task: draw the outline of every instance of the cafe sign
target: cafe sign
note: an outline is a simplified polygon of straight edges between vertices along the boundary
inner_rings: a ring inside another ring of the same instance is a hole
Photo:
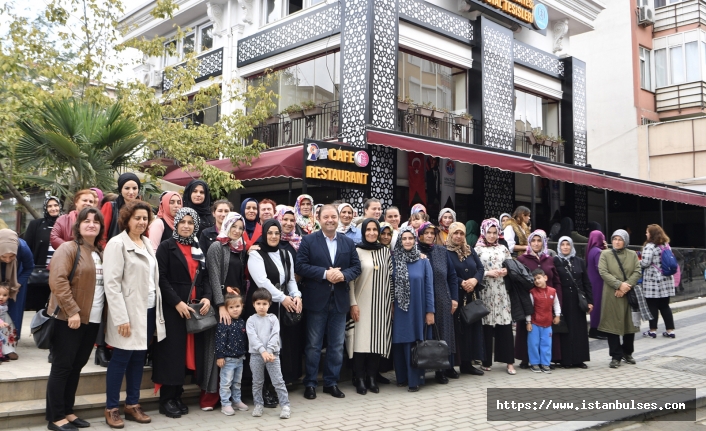
[[[353,147],[339,143],[334,143],[306,140],[304,144],[304,156],[305,178],[308,185],[335,185],[339,186],[343,183],[362,186],[367,186],[369,182],[370,169],[369,165],[370,161],[369,154],[366,148]]]

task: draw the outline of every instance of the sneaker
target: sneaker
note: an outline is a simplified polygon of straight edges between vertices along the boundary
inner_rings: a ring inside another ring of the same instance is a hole
[[[289,419],[291,415],[291,411],[290,406],[282,406],[280,416],[281,419]]]
[[[656,332],[648,331],[644,332],[643,333],[643,337],[649,337],[656,338],[657,335]]]
[[[551,374],[552,372],[550,366],[541,365],[540,367],[541,371],[542,372],[547,374]]]
[[[255,405],[252,415],[254,417],[261,417],[263,413],[264,407],[263,405]]]
[[[542,372],[539,366],[535,365],[530,365],[529,368],[532,372],[536,373],[540,373]]]
[[[669,338],[675,338],[675,334],[672,332],[663,332],[662,336]],[[655,336],[656,338],[656,333]]]
[[[621,361],[617,359],[612,359],[610,363],[610,368],[617,368],[621,365]]]
[[[238,402],[233,404],[234,408],[238,410],[239,411],[248,411],[249,407],[244,403],[241,401]]]
[[[235,414],[235,411],[231,405],[226,405],[228,406],[222,406],[221,411],[224,415],[229,416],[231,416]]]
[[[201,410],[204,411],[212,411],[214,410],[213,407],[207,406],[205,407],[201,407]]]
[[[636,363],[635,359],[631,356],[633,355],[624,354],[622,359],[627,363],[633,365],[637,364]]]

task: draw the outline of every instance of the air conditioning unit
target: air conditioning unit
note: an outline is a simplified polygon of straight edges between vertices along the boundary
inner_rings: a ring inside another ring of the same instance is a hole
[[[161,87],[163,78],[163,74],[162,70],[155,70],[151,72],[149,86],[152,87]]]
[[[641,26],[646,26],[654,24],[655,9],[653,0],[639,0],[638,15],[638,24]]]

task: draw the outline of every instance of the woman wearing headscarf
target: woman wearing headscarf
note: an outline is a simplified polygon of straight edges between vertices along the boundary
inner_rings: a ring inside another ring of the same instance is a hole
[[[554,259],[550,254],[547,245],[547,237],[545,231],[538,229],[527,236],[528,246],[524,254],[517,257],[517,260],[525,265],[528,269],[530,273],[540,267],[548,277],[547,286],[553,287],[556,291],[560,304],[563,310],[562,296],[563,298],[561,279],[557,270],[554,264]],[[515,335],[515,358],[521,360],[521,368],[525,369],[529,367],[528,347],[527,340],[527,330],[525,325],[517,325]],[[552,341],[552,362],[559,362],[561,358],[561,345],[559,337],[554,337]],[[550,365],[551,369],[555,365]]]
[[[413,205],[411,209],[410,210],[410,218],[409,220],[404,222],[400,227],[400,229],[409,225],[412,216],[419,213],[424,213],[422,214],[427,215],[427,211],[424,205],[420,203],[416,203],[418,204]]]
[[[461,307],[477,299],[477,294],[484,288],[482,283],[484,272],[483,265],[475,251],[466,243],[466,232],[462,223],[455,222],[450,225],[446,248],[449,259],[452,263],[457,274],[459,305]],[[473,360],[483,360],[483,326],[480,320],[470,325],[466,325],[461,319],[460,310],[456,311],[454,320],[455,324],[456,344],[461,358],[460,372],[466,374],[482,375],[483,371],[472,367]]]
[[[104,194],[102,190],[96,187],[93,187],[89,189],[93,191],[94,191],[96,195],[97,199],[96,201],[99,206],[102,202],[104,198]]]
[[[108,202],[101,207],[101,212],[103,216],[105,224],[105,230],[103,240],[106,242],[121,232],[118,224],[119,212],[126,203],[132,202],[138,199],[142,186],[138,177],[132,173],[122,173],[118,179],[118,198],[112,202]]]
[[[297,199],[294,207],[297,223],[297,233],[301,236],[309,234],[321,229],[319,223],[315,218],[315,215],[313,211],[314,202],[312,197],[310,195],[302,194]]]
[[[504,240],[507,241],[508,247],[511,253],[517,253],[518,255],[525,252],[528,248],[528,237],[530,233],[529,225],[531,216],[529,208],[522,206],[518,206],[513,213],[513,216],[505,222],[503,230],[504,236]]]
[[[456,222],[456,212],[449,208],[443,208],[439,213],[438,220],[439,234],[437,235],[436,244],[444,247],[446,246],[449,232],[449,227],[452,223]]]
[[[598,266],[601,254],[601,252],[607,248],[604,234],[600,230],[595,230],[590,232],[586,248],[586,270],[591,286],[593,303],[593,307],[590,313],[590,323],[589,338],[606,339],[605,335],[599,333],[597,328],[600,322],[603,286],[603,280],[599,272]]]
[[[45,278],[37,277],[30,277],[28,284],[28,289],[26,305],[26,309],[31,310],[39,310],[43,308],[46,303],[50,293],[50,289],[48,283],[48,272],[47,267],[55,250],[50,243],[50,236],[54,225],[59,216],[63,214],[60,199],[54,196],[50,196],[44,199],[42,218],[32,220],[29,224],[23,236],[24,240],[32,251],[34,259],[35,275],[44,275]]]
[[[391,250],[393,250],[396,242],[392,240],[398,238],[395,238],[395,233],[392,225],[386,222],[381,222],[380,225],[379,239],[378,240],[381,244]]]
[[[584,236],[580,235],[577,231],[574,230],[574,225],[573,220],[569,217],[565,217],[561,220],[559,232],[555,236],[551,237],[551,241],[558,241],[559,238],[565,236],[571,238],[573,242],[578,243],[587,243],[588,239]]]
[[[477,243],[480,233],[480,226],[475,220],[471,220],[466,223],[465,227],[466,237],[466,243],[469,247],[473,246]]]
[[[499,225],[501,226],[501,230],[505,228],[506,222],[512,218],[511,214],[507,213],[502,213],[499,218]]]
[[[73,239],[73,226],[77,218],[78,213],[85,207],[98,207],[99,203],[95,200],[97,199],[95,192],[89,189],[84,189],[76,192],[72,198],[74,209],[67,214],[60,215],[55,222],[50,234],[50,245],[56,250],[62,243],[72,241]]]
[[[16,329],[16,338],[14,341],[15,346],[20,337],[27,292],[27,283],[34,267],[34,258],[31,250],[25,241],[19,238],[17,234],[13,230],[7,229],[0,229],[0,282],[6,283],[9,287],[10,291],[10,298],[7,303],[8,307],[8,313]],[[17,353],[13,352],[7,356],[11,359],[18,359]]]
[[[509,250],[498,242],[500,227],[497,219],[491,218],[483,221],[481,225],[481,233],[475,249],[484,270],[484,279],[485,289],[480,291],[480,298],[491,313],[482,318],[484,346],[484,355],[481,368],[486,371],[491,371],[491,366],[493,361],[507,364],[507,373],[513,375],[517,374],[514,368],[512,321],[510,298],[504,283],[504,277],[508,272],[503,266],[504,261],[511,258]]]
[[[194,210],[199,217],[199,226],[194,237],[198,240],[201,231],[215,225],[215,219],[211,211],[211,199],[210,190],[206,182],[196,178],[188,183],[184,190],[183,201],[183,207],[190,208]]]
[[[354,244],[360,244],[362,236],[361,231],[362,228],[356,226],[353,222],[354,209],[349,203],[343,203],[338,205],[339,221],[337,232],[341,233],[353,240]]]
[[[245,243],[245,247],[246,251],[250,249],[251,246],[259,241],[263,234],[262,226],[259,222],[259,210],[258,201],[253,198],[247,198],[241,203],[240,214],[242,215],[245,226],[245,230],[243,234],[243,239]],[[246,308],[248,305],[246,302]]]
[[[561,311],[569,331],[567,334],[558,334],[561,341],[561,363],[564,368],[574,367],[583,369],[587,368],[585,362],[590,361],[586,315],[593,307],[593,301],[591,284],[588,275],[585,261],[576,255],[576,250],[572,239],[566,236],[559,238],[557,249],[557,257],[554,257],[554,264],[557,269],[561,280],[563,301]],[[588,311],[582,310],[579,306],[579,294],[583,294],[587,300]]]
[[[639,259],[634,251],[628,249],[629,241],[629,235],[625,230],[619,229],[614,232],[611,238],[613,249],[602,250],[599,262],[599,272],[603,281],[603,287],[600,324],[598,330],[607,334],[610,355],[612,359],[610,363],[610,368],[618,368],[623,360],[630,365],[636,363],[632,355],[634,351],[634,335],[640,328],[633,323],[632,312],[627,296],[630,290],[635,287],[641,276]]]
[[[196,211],[188,206],[177,211],[173,237],[161,243],[156,253],[159,272],[159,287],[164,304],[163,311],[166,329],[168,336],[157,344],[154,350],[152,379],[160,393],[159,404],[159,412],[175,419],[188,412],[188,408],[181,400],[186,373],[195,374],[197,382],[202,389],[210,393],[218,393],[217,381],[212,379],[212,373],[204,362],[204,355],[195,352],[205,352],[206,346],[203,334],[187,334],[186,319],[192,318],[190,309],[187,304],[193,301],[202,303],[200,314],[206,314],[211,306],[212,292],[205,266],[205,257],[198,246],[195,233],[199,228],[200,219]],[[215,351],[215,347],[211,346],[210,354]]]
[[[274,218],[279,221],[282,229],[280,241],[280,247],[290,252],[290,253],[295,260],[302,238],[296,232],[296,217],[294,207],[281,205],[276,211]]]
[[[356,249],[361,263],[362,274],[350,283],[349,297],[351,305],[350,314],[355,326],[351,342],[352,348],[348,350],[349,356],[353,360],[354,370],[353,382],[357,392],[364,396],[368,390],[374,393],[380,392],[376,380],[381,357],[389,357],[391,350],[392,310],[392,263],[390,250],[378,242],[380,228],[378,221],[372,218],[367,218],[361,223],[362,238]]]
[[[642,258],[640,262],[643,272],[643,281],[642,288],[653,319],[649,321],[650,329],[642,335],[656,338],[658,319],[660,312],[664,321],[666,330],[662,335],[669,338],[675,338],[674,329],[674,321],[671,309],[669,305],[670,297],[675,296],[675,276],[662,274],[661,268],[663,251],[670,248],[669,243],[670,239],[659,224],[649,224],[646,230],[646,241],[642,251]]]
[[[223,223],[226,217],[234,208],[232,203],[225,199],[216,200],[212,205],[211,210],[215,220],[215,225],[206,229],[202,229],[199,238],[199,245],[203,252],[207,254],[210,247],[216,240],[220,232]]]
[[[158,210],[157,217],[150,225],[149,230],[149,238],[155,251],[161,242],[172,237],[174,229],[174,218],[177,212],[183,206],[182,197],[176,192],[168,191],[163,193],[160,199],[160,205]]]
[[[433,272],[428,259],[420,259],[420,255],[417,245],[415,232],[412,227],[401,228],[393,255],[394,281],[394,304],[392,334],[394,368],[398,387],[408,386],[408,392],[417,392],[423,380],[425,370],[412,368],[411,361],[411,348],[418,341],[425,339],[424,329],[426,325],[434,325],[434,289]]]
[[[458,306],[458,299],[457,278],[454,267],[444,246],[435,245],[437,234],[436,228],[429,222],[424,222],[417,231],[419,251],[427,256],[432,267],[434,288],[435,322],[441,339],[449,345],[449,360],[452,367],[444,371],[436,371],[435,378],[439,384],[448,384],[448,378],[459,378],[458,374],[453,368],[456,349],[453,316]]]

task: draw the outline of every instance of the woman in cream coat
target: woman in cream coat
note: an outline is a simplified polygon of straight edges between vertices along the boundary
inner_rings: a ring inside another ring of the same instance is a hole
[[[112,427],[122,428],[123,423],[118,410],[121,384],[124,376],[126,377],[126,392],[125,413],[126,419],[148,424],[151,420],[142,410],[139,404],[139,394],[147,349],[156,329],[159,341],[164,339],[166,335],[159,284],[159,273],[154,251],[148,238],[143,235],[152,218],[152,210],[146,202],[136,201],[123,206],[119,214],[119,227],[123,231],[108,242],[104,255],[104,285],[108,311],[106,327],[106,343],[114,347],[112,358],[107,369],[106,408],[105,415],[107,424]]]

